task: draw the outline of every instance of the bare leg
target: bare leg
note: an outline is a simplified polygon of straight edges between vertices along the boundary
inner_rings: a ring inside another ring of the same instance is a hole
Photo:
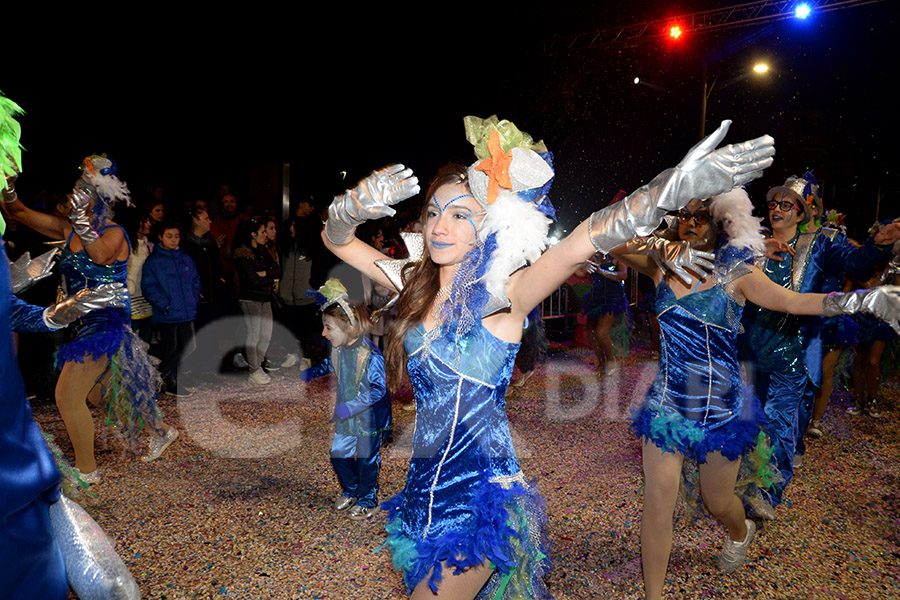
[[[885,348],[885,342],[880,340],[876,340],[872,344],[864,358],[865,378],[865,386],[868,397],[872,400],[876,399],[879,386],[881,382],[881,360],[883,352]]]
[[[812,421],[817,422],[821,420],[828,405],[833,388],[833,381],[834,371],[841,352],[841,349],[834,349],[829,351],[823,356],[822,363],[823,383],[822,387],[815,390],[815,402],[812,414]]]
[[[852,384],[854,396],[854,404],[864,409],[867,401],[866,394],[867,389],[866,380],[866,360],[869,349],[861,345],[857,345],[855,351]]]
[[[616,315],[612,313],[607,313],[589,321],[589,329],[593,348],[598,360],[598,370],[602,371],[607,364],[615,362],[614,348],[610,336],[610,331],[616,319]]]
[[[699,465],[701,495],[705,505],[711,514],[725,526],[732,540],[740,542],[745,539],[747,531],[745,522],[746,516],[740,499],[735,495],[734,491],[741,460],[730,461],[720,453],[716,452],[707,454],[707,463]]]
[[[656,600],[661,599],[672,542],[673,518],[677,497],[683,460],[683,455],[667,452],[663,453],[654,443],[645,440],[643,445],[642,460],[645,480],[641,529],[641,550],[645,595],[648,600]]]
[[[427,583],[432,571],[418,583],[409,600],[433,600],[437,599],[454,600],[469,600],[474,599],[493,573],[493,569],[485,562],[478,566],[467,569],[462,573],[457,575],[453,574],[454,569],[443,564],[442,580],[438,585],[438,594],[433,593]]]
[[[71,361],[64,364],[58,380],[55,392],[56,402],[74,450],[75,456],[75,465],[82,473],[88,473],[97,469],[94,454],[94,426],[91,414],[85,400],[98,379],[106,369],[109,360],[104,357],[98,360],[85,359],[83,363]]]

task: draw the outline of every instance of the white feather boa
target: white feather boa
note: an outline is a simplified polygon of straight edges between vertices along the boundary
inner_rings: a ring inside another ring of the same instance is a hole
[[[716,222],[720,222],[724,231],[728,236],[728,245],[738,248],[747,248],[759,254],[765,253],[765,246],[764,239],[760,232],[761,218],[752,216],[753,206],[744,188],[735,188],[729,192],[713,197],[710,206],[710,210],[713,218]]]
[[[496,233],[497,246],[484,279],[486,289],[491,296],[506,301],[506,286],[512,273],[529,263],[535,262],[540,256],[547,245],[547,236],[552,220],[537,209],[534,203],[521,200],[515,194],[502,190],[494,203],[487,206],[485,219],[479,234],[485,238],[492,233]]]

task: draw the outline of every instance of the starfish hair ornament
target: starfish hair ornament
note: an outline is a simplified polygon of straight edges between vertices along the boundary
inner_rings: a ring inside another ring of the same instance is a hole
[[[330,278],[317,290],[308,290],[306,295],[311,296],[319,307],[321,312],[333,305],[338,304],[350,321],[351,326],[356,326],[356,320],[355,312],[348,303],[348,293],[346,289],[339,279],[335,278]]]

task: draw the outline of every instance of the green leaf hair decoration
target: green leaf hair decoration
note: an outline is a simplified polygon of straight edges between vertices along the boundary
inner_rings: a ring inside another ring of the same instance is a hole
[[[0,93],[0,191],[7,189],[6,177],[17,175],[21,171],[23,147],[20,143],[21,127],[15,117],[24,114],[24,110],[17,104]]]

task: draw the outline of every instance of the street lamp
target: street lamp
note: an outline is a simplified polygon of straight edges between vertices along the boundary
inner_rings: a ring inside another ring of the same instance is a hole
[[[704,62],[702,77],[703,85],[701,113],[700,140],[705,136],[705,131],[708,99],[710,97],[718,79],[718,74],[713,78],[712,83],[708,83],[708,71],[707,64]],[[752,67],[752,72],[757,75],[763,75],[769,72],[769,66],[765,63],[761,62],[756,64]],[[723,88],[740,79],[744,79],[742,75],[718,87]]]

